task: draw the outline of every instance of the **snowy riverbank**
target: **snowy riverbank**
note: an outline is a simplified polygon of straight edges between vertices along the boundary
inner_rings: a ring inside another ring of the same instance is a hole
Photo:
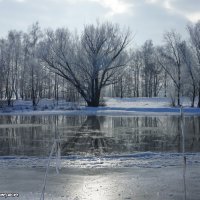
[[[180,167],[184,165],[183,158],[183,153],[166,153],[144,152],[139,152],[131,154],[122,155],[124,154],[118,155],[96,156],[81,156],[77,155],[63,156],[59,161],[61,168],[159,168],[172,167],[172,166],[176,167]],[[47,164],[48,158],[42,157],[18,156],[0,156],[0,168],[46,168]],[[195,166],[200,166],[200,153],[185,153],[184,156],[186,160],[186,167]],[[55,157],[53,157],[50,162],[50,166],[56,169],[56,163],[57,161]]]
[[[0,110],[0,115],[176,115],[180,113],[180,107],[172,107],[169,98],[122,98],[124,99],[118,98],[105,98],[105,102],[106,106],[96,108],[92,107],[83,106],[76,103],[72,103],[64,101],[55,102],[54,100],[46,99],[41,100],[36,108],[34,110],[30,101],[15,101],[13,107],[7,107]],[[200,108],[191,108],[189,99],[185,98],[181,100],[184,107],[184,113],[188,115],[200,115]]]

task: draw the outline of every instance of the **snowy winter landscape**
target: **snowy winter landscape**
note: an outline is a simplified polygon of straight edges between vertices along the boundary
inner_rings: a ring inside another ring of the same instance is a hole
[[[0,199],[41,200],[200,200],[200,37],[200,1],[193,0],[69,0],[0,0],[0,189]]]

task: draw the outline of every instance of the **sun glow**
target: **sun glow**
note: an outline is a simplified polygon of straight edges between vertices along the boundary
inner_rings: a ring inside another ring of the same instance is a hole
[[[196,23],[199,19],[200,21],[200,13],[194,13],[190,14],[186,15],[186,16],[191,22]]]
[[[109,9],[110,10],[108,14],[111,15],[120,14],[128,12],[129,8],[133,6],[134,5],[131,5],[125,2],[126,1],[116,0],[89,0],[95,2],[96,2],[103,6],[104,7]]]

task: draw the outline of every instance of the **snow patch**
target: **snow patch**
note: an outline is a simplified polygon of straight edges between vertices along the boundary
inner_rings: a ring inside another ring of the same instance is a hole
[[[55,102],[55,100],[49,99],[44,99],[39,102],[38,106],[34,110],[31,105],[31,101],[25,101],[19,100],[14,102],[14,106],[1,109],[0,111],[0,115],[110,115],[114,116],[135,115],[180,115],[180,107],[170,107],[170,98],[122,98],[124,99],[118,98],[105,98],[106,106],[102,107],[96,107],[98,108],[82,106],[75,103],[69,102],[62,100]],[[182,103],[184,107],[184,113],[187,115],[200,115],[200,108],[191,108],[189,100],[186,98],[182,98]]]
[[[159,168],[173,166],[183,166],[184,162],[183,153],[162,153],[144,152],[142,153],[138,153],[123,155],[112,155],[99,157],[91,156],[84,156],[86,157],[76,155],[62,156],[60,162],[62,168],[111,168],[109,167],[116,168]],[[26,157],[4,156],[0,156],[0,168],[10,168],[15,167],[24,168],[46,168],[47,163],[49,158],[43,157],[45,158],[35,157]],[[187,166],[193,165],[200,166],[200,153],[186,153],[184,155],[186,158],[186,162]],[[56,167],[56,157],[53,157],[50,163],[50,167]]]

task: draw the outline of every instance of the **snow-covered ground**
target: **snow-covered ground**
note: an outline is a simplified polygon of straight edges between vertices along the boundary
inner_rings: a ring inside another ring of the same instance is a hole
[[[170,115],[174,114],[176,115],[180,113],[180,108],[171,106],[171,102],[170,98],[122,98],[124,99],[118,98],[104,98],[106,106],[102,107],[94,108],[88,107],[79,103],[75,103],[67,102],[63,100],[58,102],[58,104],[55,100],[49,99],[44,99],[40,101],[37,107],[33,109],[31,101],[23,101],[21,100],[15,101],[13,107],[6,107],[0,109],[0,115],[49,115],[61,114],[70,115],[141,115],[139,114],[146,115]],[[187,97],[182,99],[182,104],[184,107],[184,112],[187,114],[200,115],[200,108],[190,108],[190,101]]]
[[[168,98],[152,98],[141,97],[137,98],[105,98],[106,104],[109,107],[133,108],[131,107],[140,108],[156,108],[161,107],[159,108],[165,107],[169,107],[170,105],[170,99]],[[187,105],[189,105],[187,100],[185,100],[184,104]]]
[[[166,153],[144,152],[135,153],[126,155],[113,155],[97,157],[95,156],[81,156],[75,155],[67,156],[63,156],[59,162],[62,165],[59,167],[64,168],[155,168],[172,167],[172,166],[176,167],[180,167],[184,165],[184,161],[183,156],[185,157],[186,161],[186,167],[193,166],[200,166],[200,153],[184,153],[186,154],[178,153]],[[15,167],[20,168],[46,168],[47,164],[48,158],[21,156],[22,157],[16,156],[0,156],[0,168],[11,168]],[[53,157],[50,162],[50,167],[56,168],[56,164],[57,160],[56,157]]]

